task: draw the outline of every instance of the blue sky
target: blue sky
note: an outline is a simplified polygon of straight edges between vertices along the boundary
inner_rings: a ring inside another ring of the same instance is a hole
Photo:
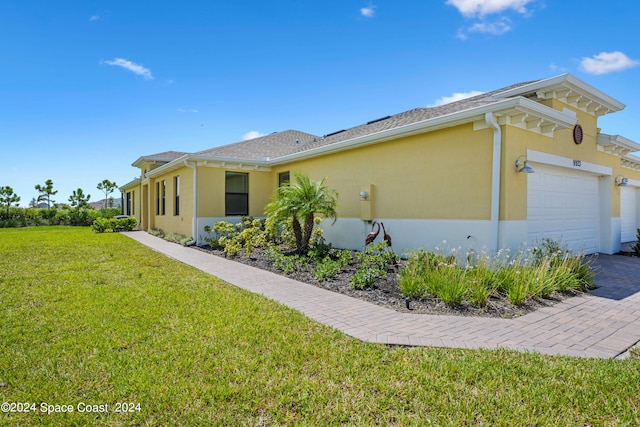
[[[1,0],[0,11],[0,186],[10,185],[26,205],[37,195],[34,186],[53,179],[57,202],[66,202],[74,189],[81,188],[95,201],[102,198],[96,184],[106,178],[122,186],[138,175],[131,163],[141,156],[169,150],[192,152],[242,140],[249,136],[294,129],[321,135],[417,107],[431,106],[475,91],[484,92],[520,82],[571,73],[627,105],[625,110],[601,118],[602,131],[640,142],[640,129],[635,125],[640,115],[640,54],[638,50],[640,2],[633,0],[615,2],[566,0],[426,0],[222,1],[43,1]]]

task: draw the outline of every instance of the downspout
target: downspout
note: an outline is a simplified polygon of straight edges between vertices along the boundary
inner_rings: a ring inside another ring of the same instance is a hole
[[[490,249],[492,253],[497,253],[499,244],[499,221],[500,199],[501,162],[501,152],[502,138],[501,129],[497,122],[493,112],[486,112],[485,117],[486,124],[493,129],[493,149],[492,172],[491,207],[490,230]]]
[[[198,208],[197,199],[197,169],[196,165],[189,164],[187,160],[184,160],[184,165],[189,168],[193,169],[193,207],[192,230],[192,240],[186,243],[189,246],[197,244],[197,206]]]

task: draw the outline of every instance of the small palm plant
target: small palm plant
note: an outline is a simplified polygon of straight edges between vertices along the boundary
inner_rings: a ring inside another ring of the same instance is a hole
[[[309,250],[309,243],[313,233],[315,214],[320,214],[327,218],[337,219],[336,209],[338,196],[336,191],[325,186],[325,179],[315,182],[302,173],[294,173],[295,182],[280,186],[271,203],[266,206],[266,211],[268,222],[282,225],[291,220],[293,232],[295,237],[297,253],[303,254]]]

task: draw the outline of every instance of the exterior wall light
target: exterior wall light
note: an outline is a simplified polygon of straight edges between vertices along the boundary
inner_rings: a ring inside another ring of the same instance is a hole
[[[618,186],[628,186],[628,178],[621,176],[619,176],[615,178],[615,184]]]
[[[518,170],[519,173],[534,173],[535,171],[534,169],[529,166],[528,161],[526,158],[526,156],[522,155],[516,160],[515,165]],[[524,158],[524,166],[519,159]]]
[[[363,191],[361,191],[359,195],[361,199],[366,200],[367,196],[368,196],[367,192]]]

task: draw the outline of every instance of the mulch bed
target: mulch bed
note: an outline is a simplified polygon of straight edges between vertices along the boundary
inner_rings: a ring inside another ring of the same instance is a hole
[[[406,301],[399,289],[397,269],[402,267],[402,260],[394,271],[389,271],[385,277],[377,281],[374,288],[362,290],[353,289],[350,284],[350,279],[357,269],[358,265],[350,265],[341,272],[334,280],[320,281],[316,280],[311,273],[313,267],[309,266],[302,271],[297,271],[287,276],[280,270],[276,269],[261,249],[255,249],[249,258],[243,251],[235,257],[228,259],[288,277],[292,279],[356,298],[401,312],[426,314],[504,318],[515,318],[532,312],[540,308],[550,306],[579,293],[554,293],[551,298],[533,298],[526,301],[523,305],[515,306],[511,304],[505,299],[491,297],[485,307],[475,307],[467,303],[451,306],[445,304],[438,299],[410,300],[408,310]],[[225,253],[220,249],[214,249],[208,246],[195,248],[225,258]]]

